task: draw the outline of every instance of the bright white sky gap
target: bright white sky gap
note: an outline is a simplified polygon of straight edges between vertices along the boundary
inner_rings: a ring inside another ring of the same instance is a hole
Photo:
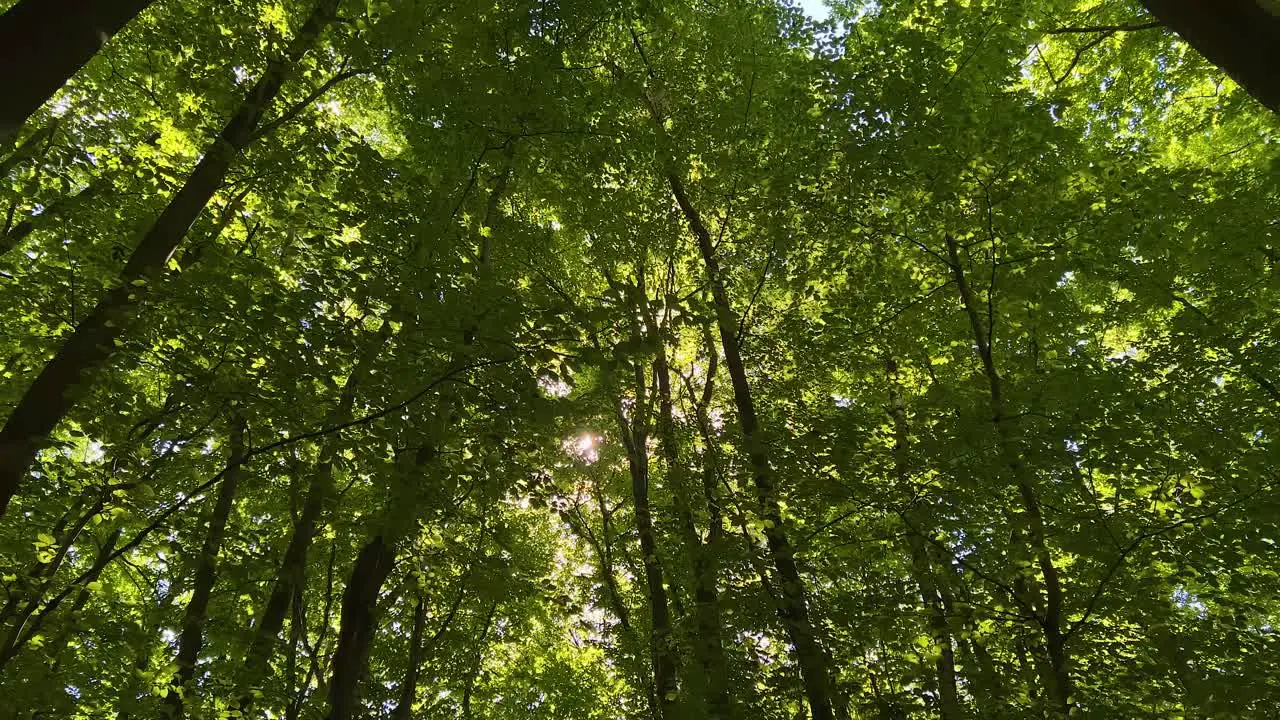
[[[799,0],[799,4],[801,8],[810,18],[820,21],[826,19],[829,15],[830,11],[823,0]]]

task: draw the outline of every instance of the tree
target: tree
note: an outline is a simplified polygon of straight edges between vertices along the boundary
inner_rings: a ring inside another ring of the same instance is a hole
[[[165,268],[192,225],[220,187],[235,157],[255,138],[259,123],[295,66],[336,14],[337,0],[322,0],[301,27],[282,59],[271,64],[193,170],[190,176],[145,234],[125,264],[114,287],[96,305],[37,376],[0,431],[0,516],[6,511],[42,443],[74,401],[74,397],[113,354],[115,340],[124,329],[146,290]]]
[[[39,107],[47,101],[115,35],[151,4],[151,0],[21,0],[0,16],[0,60],[7,69],[0,91],[7,100],[0,122],[0,144],[8,140]]]
[[[1234,2],[1208,4],[1183,0],[1144,0],[1144,6],[1156,17],[1175,31],[1209,60],[1225,70],[1230,76],[1263,104],[1274,111],[1280,112],[1280,84],[1271,70],[1280,59],[1276,54],[1276,47],[1280,45],[1280,10],[1266,0],[1241,0]]]
[[[788,2],[652,3],[522,0],[484,3],[235,1],[151,4],[0,150],[0,394],[17,490],[0,531],[0,719],[213,717],[629,720],[848,717],[894,720],[1079,717],[1272,717],[1280,594],[1273,558],[1280,531],[1277,269],[1276,115],[1137,4],[833,2],[821,21]]]

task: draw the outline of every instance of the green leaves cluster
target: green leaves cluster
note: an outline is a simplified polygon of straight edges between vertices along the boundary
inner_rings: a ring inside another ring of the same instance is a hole
[[[147,279],[106,364],[79,379],[75,404],[41,446],[0,526],[0,718],[173,717],[174,695],[189,718],[796,718],[812,708],[782,599],[798,589],[771,564],[775,533],[789,539],[838,718],[1271,717],[1280,676],[1280,579],[1274,558],[1280,535],[1280,222],[1277,119],[1164,27],[1090,31],[1152,22],[1135,3],[1035,1],[835,2],[825,23],[775,1],[686,2],[349,0],[305,56],[161,274]],[[139,240],[177,193],[255,81],[279,60],[313,5],[300,0],[158,1],[115,37],[0,152],[0,412],[8,413],[116,280]],[[251,662],[270,596],[281,585],[295,588],[259,672]],[[744,439],[740,390],[730,381],[726,342],[740,348],[761,429]],[[359,560],[375,538],[390,543],[393,566],[360,604]],[[672,176],[709,229],[726,297],[718,298]],[[207,553],[221,482],[242,467],[223,537]],[[340,716],[335,695],[354,656],[356,711]],[[676,663],[675,689],[660,698],[653,673],[664,650]],[[186,631],[201,642],[189,683],[176,682]],[[766,453],[779,514],[754,478]],[[287,552],[312,513],[313,532],[296,563]],[[193,601],[203,572],[215,578],[206,608]],[[1070,681],[1059,698],[1047,681],[1057,669]],[[737,337],[718,335],[726,307]]]

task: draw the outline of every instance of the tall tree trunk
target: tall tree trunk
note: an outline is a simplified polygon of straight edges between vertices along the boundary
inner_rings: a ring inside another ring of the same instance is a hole
[[[586,541],[595,554],[596,564],[609,608],[614,614],[622,631],[629,635],[633,630],[630,619],[630,613],[623,599],[618,585],[612,560],[612,554],[609,549],[600,538],[597,538],[584,521],[575,516],[569,509],[560,510],[560,517],[573,532]],[[608,534],[608,518],[605,514],[603,533]],[[605,509],[601,501],[602,515]]]
[[[779,586],[779,612],[795,650],[813,720],[828,720],[845,715],[832,683],[828,659],[810,617],[806,586],[795,561],[794,552],[785,530],[765,441],[759,430],[755,405],[740,352],[736,318],[731,306],[710,234],[687,194],[682,181],[674,171],[668,171],[667,179],[673,194],[697,242],[711,286],[721,344],[730,378],[740,427],[743,433],[759,501],[770,558],[778,574]]]
[[[736,715],[728,684],[728,668],[723,649],[721,616],[718,589],[718,566],[714,554],[717,550],[715,544],[721,533],[719,511],[709,506],[710,521],[707,542],[702,541],[694,520],[686,468],[682,461],[675,423],[669,367],[665,339],[659,343],[654,363],[659,397],[658,429],[661,449],[667,469],[668,482],[673,485],[679,523],[689,552],[694,599],[694,619],[695,623],[694,654],[701,669],[704,700],[707,716],[713,720],[728,720]],[[658,325],[652,313],[647,312],[648,326],[656,329]]]
[[[0,66],[6,69],[0,76],[0,95],[6,101],[0,105],[0,142],[12,135],[44,103],[48,100],[120,30],[151,4],[153,0],[21,0],[0,17]]]
[[[678,700],[677,663],[672,643],[671,618],[661,561],[658,555],[657,541],[653,525],[649,493],[648,418],[650,407],[646,397],[645,369],[641,362],[635,364],[635,399],[629,421],[623,412],[620,397],[616,409],[618,427],[626,450],[638,534],[651,621],[650,649],[655,695],[655,720],[674,718]]]
[[[928,617],[929,630],[938,656],[935,662],[935,670],[939,693],[939,713],[942,720],[960,720],[964,715],[957,689],[954,646],[951,632],[926,541],[920,529],[920,521],[910,509],[903,513],[907,526],[906,539],[913,575],[920,592],[923,607]],[[900,486],[907,489],[912,485],[909,464],[909,429],[905,405],[899,391],[896,362],[890,358],[887,364],[890,406],[894,424],[894,447],[895,469]]]
[[[1037,614],[1037,624],[1041,629],[1048,660],[1041,673],[1050,712],[1062,716],[1069,714],[1072,694],[1068,655],[1062,617],[1063,593],[1061,578],[1047,543],[1045,525],[1033,474],[1023,459],[1019,443],[1009,426],[1003,379],[998,371],[989,339],[989,329],[984,329],[977,305],[962,265],[957,242],[948,234],[945,239],[951,272],[957,284],[962,306],[968,318],[989,387],[991,416],[997,435],[1001,454],[1013,477],[1025,517],[1026,529],[1016,531],[1025,541],[1039,568],[1044,587],[1043,603],[1032,601],[1030,611]],[[1029,588],[1025,591],[1028,597],[1040,595]],[[1021,576],[1018,582],[1027,582]]]
[[[646,597],[650,613],[649,662],[652,679],[650,713],[655,720],[674,717],[678,706],[678,664],[673,641],[670,603],[653,523],[649,489],[650,475],[648,443],[654,398],[650,397],[644,363],[637,360],[633,367],[633,383],[634,399],[629,418],[623,408],[621,390],[616,391],[615,417],[627,458],[637,530],[645,579]],[[646,272],[643,259],[636,271],[637,283],[635,287],[621,287],[606,269],[605,275],[611,286],[621,290],[629,297],[636,296],[630,327],[630,342],[639,346],[643,339],[636,315],[647,312]]]
[[[365,669],[369,650],[377,625],[376,609],[378,596],[395,563],[395,551],[393,545],[385,541],[382,534],[378,534],[365,544],[355,562],[343,596],[338,643],[332,662],[333,669],[329,695],[330,709],[328,720],[350,720],[357,716],[359,704],[358,686]]]
[[[377,599],[383,585],[394,568],[396,545],[418,520],[415,514],[391,522],[383,520],[373,536],[361,550],[344,594],[337,648],[335,652],[330,687],[330,720],[350,720],[358,710],[360,682],[365,672],[370,645],[377,628]],[[427,443],[402,467],[398,468],[393,483],[406,484],[411,476],[418,474],[438,457],[439,446],[447,432],[447,426],[433,429]],[[504,166],[489,196],[482,223],[490,237],[501,217],[498,205],[510,179],[514,149],[509,145],[504,157]],[[492,248],[487,237],[482,245],[479,272],[483,276],[488,273]],[[441,400],[436,415],[447,419],[452,411],[453,398],[447,394]],[[474,321],[465,325],[461,339],[466,346],[472,344],[476,325]],[[416,315],[408,314],[405,327],[412,327]],[[393,308],[391,315],[406,315],[401,309]]]
[[[420,590],[415,606],[409,642],[408,666],[405,673],[405,677],[401,684],[398,702],[391,716],[392,720],[412,720],[412,708],[416,698],[421,665],[424,661],[422,638],[425,628],[427,609],[427,600]]]
[[[1271,0],[1142,0],[1142,4],[1158,19],[1168,26],[1212,63],[1218,66],[1265,106],[1280,114],[1280,37],[1280,5]]]
[[[161,707],[161,716],[167,720],[180,720],[184,715],[186,694],[192,690],[196,666],[204,641],[204,630],[208,607],[217,576],[217,563],[229,518],[234,505],[235,495],[242,470],[245,451],[245,427],[243,419],[237,418],[231,433],[229,467],[221,482],[216,503],[210,514],[206,533],[194,573],[193,594],[186,608],[176,656],[177,668]]]
[[[331,625],[335,579],[334,571],[337,555],[337,546],[331,544],[325,577],[325,588],[323,609],[314,646],[310,648],[307,672],[284,713],[287,720],[297,720],[300,716],[303,706],[311,692],[311,688],[314,679],[316,694],[327,694],[327,686],[321,670],[321,661],[327,659],[326,641]],[[305,638],[305,634],[299,636]]]
[[[766,442],[759,431],[756,409],[740,350],[736,319],[721,272],[710,233],[688,195],[679,170],[669,159],[661,170],[697,244],[712,293],[717,326],[730,379],[739,422],[751,466],[770,556],[780,582],[777,610],[791,641],[800,670],[806,698],[813,720],[844,719],[848,714],[845,704],[839,701],[829,668],[830,664],[810,616],[807,590],[794,556],[794,552],[784,528]],[[671,145],[666,132],[666,117],[647,89],[640,95],[661,146],[669,150]],[[615,63],[609,66],[615,77],[625,80],[625,74]],[[640,38],[633,33],[633,40],[640,49]],[[647,68],[652,78],[653,68]]]
[[[147,232],[120,273],[116,287],[106,293],[88,317],[81,322],[27,390],[0,431],[0,516],[4,513],[26,475],[38,449],[72,405],[79,391],[92,383],[101,368],[114,352],[115,343],[134,314],[149,285],[154,283],[192,225],[220,187],[231,164],[253,139],[261,118],[299,62],[335,15],[338,0],[321,0],[295,36],[283,58],[271,61],[260,80],[244,99],[235,115],[209,147],[187,180]]]
[[[245,661],[246,676],[252,684],[265,673],[274,654],[282,628],[295,594],[299,592],[304,580],[306,562],[311,543],[318,532],[324,504],[332,484],[333,466],[331,461],[326,461],[313,468],[302,511],[295,523],[278,572],[261,615],[254,625],[253,635]],[[241,710],[245,708],[249,698],[241,700]]]

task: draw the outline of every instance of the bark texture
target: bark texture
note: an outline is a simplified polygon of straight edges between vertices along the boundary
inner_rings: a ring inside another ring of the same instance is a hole
[[[367,542],[357,558],[343,595],[338,643],[333,659],[333,671],[329,690],[330,710],[327,720],[348,720],[359,716],[359,682],[365,671],[370,645],[377,628],[376,608],[379,592],[395,565],[395,549],[379,534]]]

